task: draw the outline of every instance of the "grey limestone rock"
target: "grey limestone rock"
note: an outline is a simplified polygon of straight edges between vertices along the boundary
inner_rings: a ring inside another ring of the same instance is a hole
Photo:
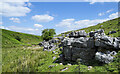
[[[116,55],[116,53],[114,52],[110,54],[111,53],[107,54],[102,52],[98,52],[96,51],[103,50],[103,52],[105,48],[107,50],[112,49],[116,49],[114,50],[118,49],[119,51],[120,47],[120,38],[116,38],[110,37],[106,35],[105,34],[103,29],[100,29],[94,32],[95,31],[91,31],[89,34],[90,37],[86,37],[86,32],[83,30],[76,32],[71,32],[69,36],[70,36],[69,38],[65,37],[61,43],[61,45],[63,48],[62,52],[63,51],[64,58],[67,60],[72,60],[74,61],[78,59],[79,58],[83,60],[81,61],[88,61],[96,58],[95,57],[95,55],[97,59],[102,62],[107,63],[111,62],[113,59],[114,58],[110,55],[112,54]]]
[[[110,52],[109,50],[109,53],[107,53],[97,52],[95,56],[96,60],[98,60],[104,63],[109,63],[113,61],[114,57],[113,56],[117,54],[115,51]]]

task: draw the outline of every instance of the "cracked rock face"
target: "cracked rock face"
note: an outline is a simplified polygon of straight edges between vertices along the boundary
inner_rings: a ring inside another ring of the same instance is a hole
[[[72,32],[69,34],[69,38],[65,37],[67,38],[64,38],[62,42],[61,43],[61,44],[63,48],[63,54],[65,59],[68,60],[76,61],[79,58],[83,60],[81,61],[88,61],[96,58],[95,57],[95,56],[98,58],[96,59],[102,62],[107,63],[108,63],[112,61],[113,59],[112,55],[111,57],[110,54],[105,54],[105,52],[103,56],[102,54],[98,52],[96,52],[100,49],[104,51],[104,49],[109,50],[111,49],[118,50],[120,49],[120,38],[116,38],[110,37],[106,35],[105,34],[103,29],[101,29],[94,32],[95,31],[91,31],[89,34],[90,37],[87,37],[87,33],[84,31]],[[102,57],[103,60],[102,61],[100,57]]]
[[[115,51],[110,52],[109,50],[109,53],[105,53],[99,52],[96,53],[95,58],[100,61],[105,63],[109,63],[112,62],[114,57],[113,56],[117,54]]]
[[[86,37],[87,35],[87,33],[83,30],[76,32],[71,32],[69,35],[69,37]]]

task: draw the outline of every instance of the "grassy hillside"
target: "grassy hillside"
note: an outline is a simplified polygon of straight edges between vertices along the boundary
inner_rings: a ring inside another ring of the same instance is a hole
[[[97,62],[90,63],[89,65],[81,64],[81,62],[78,66],[78,63],[72,62],[73,63],[75,64],[70,65],[71,62],[69,61],[66,61],[62,64],[61,65],[59,60],[60,60],[59,56],[62,52],[61,53],[60,48],[53,50],[56,52],[54,53],[51,51],[43,51],[43,48],[39,46],[28,46],[33,44],[37,44],[42,40],[40,36],[38,36],[27,34],[21,33],[5,30],[3,28],[2,33],[2,72],[106,72],[106,73],[107,74],[107,72],[116,72],[120,72],[120,50],[118,53],[115,57],[117,58],[115,59],[114,60],[114,61],[108,64],[105,64],[99,65],[99,63]],[[111,35],[118,37],[116,36],[119,36],[118,32],[120,32],[119,29],[118,23],[118,19],[114,19],[97,25],[96,26],[92,26],[87,28],[81,29],[79,30],[86,30],[88,32],[92,30],[99,29],[101,25],[104,25],[100,28],[103,29],[104,29],[106,34],[110,31],[113,30],[117,31],[117,33]],[[89,70],[88,67],[91,66],[92,66],[92,69]],[[57,60],[59,61],[55,63],[53,62]],[[70,32],[66,32],[65,34],[69,33]],[[67,69],[63,71],[66,67]],[[57,57],[54,59],[52,58]],[[110,24],[111,22],[111,26]],[[77,29],[76,31],[78,31]]]
[[[22,33],[10,31],[8,30],[2,29],[2,47],[14,47],[24,45],[37,44],[41,41],[42,41],[41,37],[39,36],[37,36],[29,34]]]
[[[105,33],[108,34],[110,30],[111,31],[117,31],[117,33],[111,34],[110,35],[110,36],[115,37],[120,37],[120,23],[117,21],[120,21],[120,17],[118,18],[111,20],[101,23],[98,24],[94,26],[92,26],[85,28],[77,30],[74,31],[85,30],[88,34],[88,32],[93,31],[95,31],[96,28],[96,30],[99,29],[104,29]],[[66,34],[67,34],[71,32],[72,31],[68,31],[68,32],[63,33]],[[101,26],[102,26],[102,27],[101,28]]]

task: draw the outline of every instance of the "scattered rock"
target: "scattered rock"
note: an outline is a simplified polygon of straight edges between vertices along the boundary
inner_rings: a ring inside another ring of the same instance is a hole
[[[49,65],[49,68],[51,68],[55,66],[56,65]]]
[[[54,53],[55,53],[55,51],[51,52]]]
[[[63,54],[58,55],[61,57],[63,57]]]
[[[63,65],[61,62],[60,65]]]
[[[100,28],[104,26],[102,25],[101,25]]]
[[[109,31],[108,35],[109,34],[117,33],[117,31]]]
[[[71,66],[72,65],[68,63],[67,65]]]
[[[44,41],[39,43],[39,45],[44,47],[43,50],[44,51],[48,50],[49,51],[55,50],[57,47],[54,43],[58,43],[59,40],[55,40],[53,39],[51,40],[50,40],[47,42]]]
[[[107,53],[97,52],[95,56],[96,60],[98,60],[104,63],[108,63],[112,62],[114,57],[113,56],[117,54],[115,51],[110,52],[109,50]]]
[[[70,36],[68,35],[70,34],[66,34],[66,37]]]
[[[57,58],[55,57],[53,57],[53,60]]]
[[[59,64],[55,65],[58,66],[58,65]]]
[[[58,38],[59,40],[63,40],[65,38],[63,36],[59,36]]]
[[[64,71],[68,69],[68,67],[65,67],[65,68],[60,71]]]
[[[88,70],[91,70],[92,68],[92,66],[88,66]]]

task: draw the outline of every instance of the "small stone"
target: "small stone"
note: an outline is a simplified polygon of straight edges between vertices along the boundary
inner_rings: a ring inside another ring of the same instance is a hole
[[[58,65],[59,64],[55,65],[58,66]]]
[[[72,65],[68,63],[67,65],[71,66]]]
[[[55,66],[56,65],[49,65],[49,68],[51,68]]]
[[[54,53],[55,53],[55,51],[51,52]]]
[[[103,27],[103,25],[99,26],[102,27]]]
[[[116,31],[109,31],[108,35],[109,34],[112,34],[118,32]]]
[[[68,67],[65,67],[65,68],[60,71],[64,71],[68,69]]]
[[[88,66],[88,70],[91,70],[92,68],[92,66]]]
[[[57,58],[55,57],[53,57],[53,60]]]
[[[63,65],[61,62],[60,65]]]

